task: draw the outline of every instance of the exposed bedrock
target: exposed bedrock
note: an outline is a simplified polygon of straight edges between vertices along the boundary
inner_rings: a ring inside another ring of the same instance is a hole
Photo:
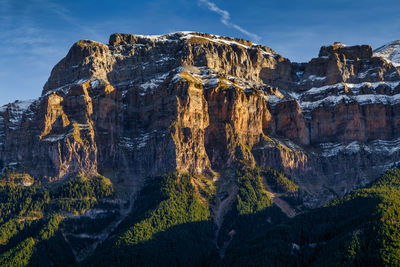
[[[77,173],[90,175],[99,172],[110,177],[127,188],[139,186],[145,177],[175,171],[211,175],[218,171],[243,165],[270,167],[283,170],[309,194],[310,205],[317,205],[336,195],[341,195],[376,178],[381,172],[399,161],[400,135],[400,74],[394,63],[378,54],[374,54],[368,45],[348,47],[340,43],[322,47],[318,57],[307,63],[292,63],[269,48],[244,40],[199,33],[185,32],[159,36],[145,36],[126,34],[113,34],[108,44],[82,40],[73,45],[65,58],[54,67],[39,99],[30,102],[18,101],[0,108],[0,166],[21,169],[49,182]]]

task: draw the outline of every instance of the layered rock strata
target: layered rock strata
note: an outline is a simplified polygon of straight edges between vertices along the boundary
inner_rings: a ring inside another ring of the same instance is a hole
[[[400,160],[400,74],[397,68],[385,58],[374,55],[369,45],[348,47],[340,43],[322,47],[318,57],[307,63],[292,63],[269,48],[244,40],[190,32],[184,32],[158,36],[145,36],[126,34],[113,34],[108,44],[82,40],[73,45],[66,57],[55,66],[40,98],[31,102],[15,102],[0,108],[0,164],[4,167],[19,168],[48,182],[79,173],[89,175],[100,172],[129,187],[139,186],[145,177],[175,171],[211,175],[217,171],[242,165],[271,167],[283,170],[308,193],[310,205],[347,192],[376,178],[381,172]]]

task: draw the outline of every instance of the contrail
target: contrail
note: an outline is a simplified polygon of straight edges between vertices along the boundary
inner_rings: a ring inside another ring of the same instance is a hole
[[[209,10],[214,12],[220,15],[221,16],[220,20],[223,24],[227,26],[235,29],[244,34],[257,41],[261,39],[261,37],[256,34],[250,32],[246,30],[240,26],[235,24],[231,22],[230,13],[227,11],[220,8],[214,3],[207,0],[199,0],[199,4],[204,4]]]

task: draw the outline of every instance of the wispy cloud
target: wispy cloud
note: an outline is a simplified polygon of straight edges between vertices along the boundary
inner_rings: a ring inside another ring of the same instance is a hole
[[[230,13],[226,10],[224,10],[220,8],[214,3],[207,0],[199,0],[199,4],[205,5],[209,10],[214,12],[220,15],[220,22],[227,26],[235,29],[244,34],[248,36],[254,40],[258,41],[262,38],[256,34],[252,33],[240,26],[231,22],[231,20]]]
[[[91,38],[100,39],[103,37],[95,30],[91,27],[85,26],[85,24],[80,21],[74,16],[71,13],[68,9],[61,5],[51,0],[35,0],[40,3],[41,3],[42,6],[46,6],[47,9],[55,14],[60,18],[71,25],[79,29],[83,33],[90,36]]]
[[[3,71],[0,74],[0,79],[4,82],[0,87],[0,106],[17,98],[34,98],[40,96],[42,88],[52,68],[67,52],[72,43],[80,38],[101,40],[102,36],[98,33],[98,29],[82,22],[80,18],[70,10],[62,5],[59,1],[51,0],[26,0],[22,1],[8,0],[0,0],[0,33],[2,37],[0,40],[0,67]]]

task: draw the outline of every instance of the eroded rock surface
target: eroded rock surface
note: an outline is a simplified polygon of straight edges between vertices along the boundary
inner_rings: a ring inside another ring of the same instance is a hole
[[[99,172],[110,177],[128,191],[141,184],[145,177],[175,171],[212,175],[216,171],[241,165],[268,166],[282,170],[300,185],[309,195],[309,205],[317,205],[336,195],[341,195],[376,178],[381,172],[400,160],[400,72],[388,59],[373,55],[370,45],[347,47],[340,43],[322,47],[318,57],[307,63],[292,63],[269,48],[253,44],[249,41],[198,33],[186,32],[158,36],[145,36],[126,34],[113,34],[108,44],[82,40],[73,45],[66,57],[55,66],[40,98],[31,102],[15,102],[0,108],[0,162],[2,166],[21,169],[50,182],[76,173],[93,174]]]

